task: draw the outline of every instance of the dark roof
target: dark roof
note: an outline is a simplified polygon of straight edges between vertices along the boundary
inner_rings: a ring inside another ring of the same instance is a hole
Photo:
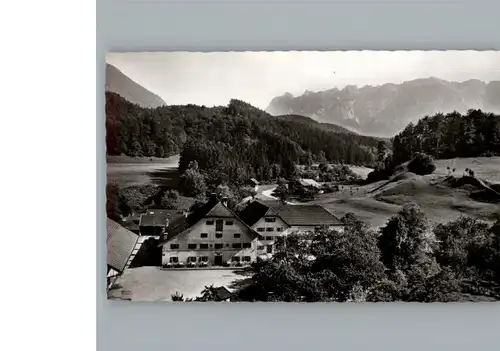
[[[321,206],[319,205],[288,205],[278,204],[276,205],[270,205],[279,215],[285,222],[291,226],[319,226],[326,225],[331,226],[338,225],[342,225],[342,222],[336,217]]]
[[[258,236],[260,236],[234,213],[226,207],[219,201],[215,199],[211,199],[187,216],[177,217],[171,220],[166,230],[167,234],[165,240],[159,245],[161,245],[169,241],[197,223],[204,218],[209,217],[215,217],[234,218],[242,222],[250,231]]]
[[[216,287],[215,290],[216,295],[219,300],[225,300],[231,297],[231,294],[225,287],[221,286],[222,287]]]
[[[269,206],[258,201],[252,201],[240,214],[240,219],[248,225],[251,226],[258,222],[260,219],[266,215],[270,209]]]
[[[107,221],[107,265],[121,273],[124,269],[133,251],[138,240],[138,235],[128,230],[112,220],[108,218]]]
[[[141,226],[156,227],[162,227],[166,226],[167,219],[168,221],[175,217],[178,217],[180,214],[178,210],[153,209],[148,209],[143,215],[142,213],[139,225]]]

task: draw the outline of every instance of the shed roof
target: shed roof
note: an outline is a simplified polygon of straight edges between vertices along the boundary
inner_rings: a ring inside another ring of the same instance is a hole
[[[116,222],[108,218],[107,221],[107,265],[121,273],[124,269],[133,251],[138,240],[139,236],[125,228]]]

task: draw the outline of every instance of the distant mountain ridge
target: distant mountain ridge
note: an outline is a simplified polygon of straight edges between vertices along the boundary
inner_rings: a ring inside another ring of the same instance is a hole
[[[118,94],[130,102],[146,108],[154,108],[166,105],[166,103],[158,96],[140,85],[131,79],[118,69],[110,64],[107,64],[106,71],[106,83],[105,90]]]
[[[378,86],[364,86],[360,88],[352,85],[347,86],[340,90],[336,88],[329,90],[317,92],[307,91],[300,96],[295,97],[289,93],[273,98],[265,112],[275,115],[301,115],[310,117],[318,122],[335,124],[361,134],[383,137],[389,137],[393,136],[405,128],[408,123],[415,122],[420,118],[440,112],[447,113],[455,110],[462,113],[470,109],[478,109],[496,113],[500,112],[500,81],[494,81],[487,83],[477,80],[470,80],[463,82],[450,82],[432,77],[413,80],[397,84],[390,83]]]

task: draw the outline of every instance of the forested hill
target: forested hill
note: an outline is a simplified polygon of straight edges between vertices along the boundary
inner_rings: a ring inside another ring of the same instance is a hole
[[[280,115],[275,117],[287,121],[292,121],[305,124],[319,128],[327,131],[331,131],[340,133],[358,134],[345,128],[335,124],[325,123],[321,123],[316,121],[309,117],[298,115]]]
[[[129,102],[115,93],[106,92],[106,103],[107,151],[109,155],[126,154],[132,156],[154,156],[163,157],[181,152],[181,171],[192,161],[197,161],[201,170],[213,171],[216,166],[220,174],[238,172],[238,174],[224,175],[233,180],[254,176],[262,180],[275,176],[277,171],[281,176],[285,169],[292,169],[291,164],[329,161],[363,165],[371,165],[374,161],[378,139],[359,135],[334,132],[291,120],[278,119],[259,109],[239,100],[233,100],[226,106],[209,108],[204,106],[187,105],[183,106],[163,106],[155,108],[143,108]]]
[[[409,160],[415,152],[422,152],[437,158],[474,157],[500,155],[500,115],[484,112],[480,110],[469,110],[465,115],[457,112],[445,114],[440,113],[420,119],[416,124],[411,123],[400,133],[393,138],[393,158],[395,165]]]

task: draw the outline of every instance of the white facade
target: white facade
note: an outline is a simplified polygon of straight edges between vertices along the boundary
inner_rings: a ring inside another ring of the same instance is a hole
[[[164,244],[162,248],[162,264],[165,266],[206,266],[230,264],[249,264],[256,261],[259,252],[258,247],[261,246],[257,237],[242,223],[238,219],[233,218],[205,217],[197,223]]]

